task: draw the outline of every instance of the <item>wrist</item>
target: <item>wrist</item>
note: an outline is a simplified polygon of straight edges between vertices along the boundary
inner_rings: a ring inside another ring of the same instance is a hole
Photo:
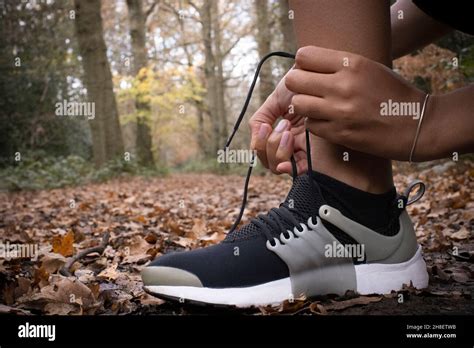
[[[427,161],[437,159],[447,155],[449,146],[448,146],[446,141],[449,137],[447,134],[450,127],[449,121],[442,117],[444,113],[443,99],[443,95],[430,95],[430,97],[425,108],[424,118],[421,127],[419,136],[414,153],[413,158],[415,162]],[[440,130],[445,130],[441,132]]]

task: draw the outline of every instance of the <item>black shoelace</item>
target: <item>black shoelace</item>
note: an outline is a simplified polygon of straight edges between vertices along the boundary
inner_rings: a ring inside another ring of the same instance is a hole
[[[275,236],[270,231],[269,227],[280,231],[287,236],[283,221],[289,222],[295,226],[299,226],[299,222],[297,218],[304,219],[304,217],[295,209],[289,207],[282,204],[279,208],[272,208],[267,215],[260,215],[256,218],[252,219],[250,223],[255,223],[265,235],[271,244]],[[251,99],[260,71],[264,63],[271,57],[276,56],[290,59],[294,59],[296,55],[278,51],[269,53],[261,59],[258,65],[252,82],[250,87],[243,107],[234,125],[233,130],[226,143],[225,149],[228,149],[245,115]],[[245,181],[243,197],[241,208],[238,216],[228,233],[232,233],[236,229],[240,222],[244,213],[247,202],[249,181],[251,176],[254,162],[256,159],[254,154],[252,154],[251,162],[249,166]],[[310,145],[310,133],[306,128],[306,144],[309,180],[314,189],[317,184],[312,180],[312,167]],[[295,160],[293,156],[291,157],[292,171],[293,182],[298,174]]]

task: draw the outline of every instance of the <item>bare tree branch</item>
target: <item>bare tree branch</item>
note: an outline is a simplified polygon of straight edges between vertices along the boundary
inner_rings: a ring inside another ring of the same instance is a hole
[[[64,266],[60,269],[59,273],[65,276],[72,276],[71,269],[74,263],[83,258],[89,254],[96,252],[100,254],[102,254],[108,244],[110,235],[109,232],[106,232],[103,237],[101,243],[97,246],[89,248],[80,252],[74,256],[68,259]]]
[[[150,7],[145,13],[146,20],[152,13],[153,13],[156,7],[160,5],[161,0],[154,0]]]

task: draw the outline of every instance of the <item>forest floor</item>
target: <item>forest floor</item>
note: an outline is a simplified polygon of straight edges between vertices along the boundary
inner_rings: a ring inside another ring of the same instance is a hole
[[[61,189],[12,193],[0,193],[0,234],[4,243],[16,244],[21,243],[37,248],[34,259],[0,259],[0,313],[35,314],[188,314],[222,313],[223,310],[165,302],[144,293],[140,279],[140,270],[152,259],[167,252],[209,245],[222,240],[238,213],[243,191],[243,178],[238,176],[222,176],[207,174],[178,174],[160,178],[133,178]],[[343,315],[348,314],[447,314],[474,313],[474,254],[474,189],[474,164],[471,159],[455,163],[447,162],[426,166],[397,165],[395,178],[397,189],[401,192],[412,179],[419,178],[427,184],[426,194],[421,200],[409,206],[408,210],[415,223],[418,241],[422,245],[430,276],[430,287],[424,290],[410,288],[384,296],[359,296],[350,293],[342,297],[327,297],[309,300],[299,299],[279,306],[244,310],[228,309],[223,312],[258,315],[293,314]],[[279,204],[291,185],[291,179],[273,176],[256,176],[251,179],[248,203],[244,221]],[[105,250],[88,254],[71,263],[80,252],[100,244],[103,239]]]

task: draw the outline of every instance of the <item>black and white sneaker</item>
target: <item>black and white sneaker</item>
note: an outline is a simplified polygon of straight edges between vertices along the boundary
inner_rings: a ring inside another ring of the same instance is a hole
[[[247,177],[241,214],[224,241],[216,245],[190,251],[167,254],[151,262],[142,272],[144,287],[147,292],[160,298],[220,305],[231,305],[239,307],[246,307],[276,304],[303,296],[308,297],[329,294],[343,294],[350,290],[363,294],[384,293],[402,289],[404,284],[411,284],[418,289],[428,286],[428,275],[420,247],[417,243],[413,225],[405,209],[406,205],[420,198],[425,190],[421,182],[412,183],[403,196],[394,196],[389,222],[382,230],[374,230],[359,223],[342,207],[338,207],[324,199],[316,174],[309,170],[308,174],[294,177],[293,185],[287,197],[280,207],[271,209],[267,214],[259,216],[240,229],[235,228],[239,222],[245,207],[248,184],[251,173],[251,165]],[[272,55],[283,55],[275,53],[264,58],[260,63],[244,107],[229,140],[228,145],[240,123],[251,95],[259,69],[264,61]],[[409,201],[410,192],[417,185],[420,189],[415,198]],[[307,131],[308,163],[310,167],[309,135]]]
[[[311,181],[318,185],[308,174],[297,178],[285,202],[265,215],[259,216],[247,225],[230,233],[224,241],[216,245],[191,251],[171,253],[158,258],[141,271],[146,291],[160,298],[244,307],[273,304],[303,296],[308,297],[327,294],[343,294],[350,289],[361,294],[388,293],[411,283],[417,288],[425,288],[429,282],[426,266],[421,254],[421,247],[417,245],[412,223],[405,210],[394,207],[394,217],[386,230],[397,230],[394,235],[384,235],[368,228],[343,215],[339,210],[325,203],[311,185]]]

